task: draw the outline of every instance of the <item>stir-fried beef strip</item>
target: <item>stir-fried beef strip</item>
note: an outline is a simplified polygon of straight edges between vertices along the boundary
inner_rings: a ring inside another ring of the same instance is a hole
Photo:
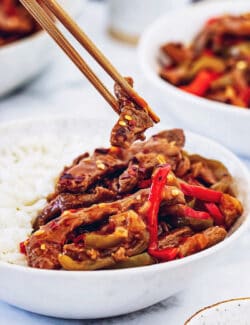
[[[35,21],[28,13],[24,7],[16,0],[2,0],[0,4],[0,46],[16,40],[27,36],[39,30],[38,24]]]
[[[182,63],[186,61],[190,61],[192,58],[193,54],[191,50],[183,45],[182,43],[177,43],[172,42],[164,44],[161,48],[161,51],[165,54],[175,63]]]
[[[179,246],[180,256],[183,257],[190,255],[205,249],[214,245],[225,239],[225,238],[227,234],[226,230],[222,227],[215,226],[217,227],[211,227],[207,229],[200,233],[198,233],[190,237],[189,237]]]
[[[249,79],[250,67],[249,59],[250,53],[250,13],[239,15],[228,15],[211,18],[206,22],[204,26],[191,43],[186,45],[182,43],[174,42],[170,42],[162,45],[160,49],[159,60],[160,69],[159,74],[165,80],[185,91],[195,95],[244,108],[250,108],[250,77]]]
[[[126,166],[127,162],[121,157],[119,152],[113,151],[108,149],[104,149],[99,150],[97,149],[92,156],[86,157],[80,160],[75,164],[65,169],[61,175],[57,184],[57,191],[60,193],[64,192],[79,193],[79,192],[83,193],[99,180],[106,176],[123,170]]]
[[[56,198],[49,202],[43,210],[41,214],[37,218],[34,227],[36,229],[53,219],[60,216],[63,211],[71,209],[75,209],[83,207],[87,207],[99,202],[105,202],[113,200],[116,198],[116,193],[108,189],[101,187],[97,186],[93,193],[82,193],[78,194],[66,193],[61,193],[56,196]]]
[[[249,13],[244,15],[235,16],[227,15],[223,16],[223,18],[215,18],[208,23],[193,41],[193,48],[196,54],[200,54],[204,50],[208,44],[215,50],[220,50],[220,39],[222,39],[224,35],[227,35],[239,37],[249,37],[250,33],[250,17]]]
[[[166,235],[159,238],[159,248],[164,249],[166,248],[179,246],[179,245],[183,240],[183,238],[185,238],[189,237],[194,234],[194,233],[191,228],[186,226],[187,227],[182,227],[174,230],[169,233]]]
[[[119,105],[120,113],[119,118],[112,130],[111,135],[110,141],[112,145],[120,147],[127,148],[135,141],[139,139],[144,140],[145,139],[144,132],[149,128],[153,126],[153,121],[146,111],[141,107],[140,107],[132,101],[120,86],[116,84],[114,89]],[[127,82],[133,87],[133,82],[132,78],[126,78]]]

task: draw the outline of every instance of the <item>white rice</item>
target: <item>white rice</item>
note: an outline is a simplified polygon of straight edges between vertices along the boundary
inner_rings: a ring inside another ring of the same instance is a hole
[[[0,261],[25,265],[26,263],[25,256],[19,253],[19,243],[23,241],[28,237],[32,230],[32,224],[38,213],[46,204],[46,198],[49,193],[53,192],[56,179],[63,167],[71,163],[73,159],[84,151],[81,137],[60,138],[50,135],[39,137],[25,137],[15,143],[10,145],[0,144]]]

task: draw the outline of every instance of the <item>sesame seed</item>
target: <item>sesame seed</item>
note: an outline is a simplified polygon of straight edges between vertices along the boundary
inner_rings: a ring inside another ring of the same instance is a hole
[[[111,153],[119,153],[120,150],[121,149],[115,146],[111,146],[109,150]]]
[[[105,165],[102,163],[98,163],[100,164],[97,164],[98,169],[104,170],[105,169]]]
[[[37,231],[36,231],[34,235],[37,236],[38,236],[44,233],[45,231],[41,229]]]
[[[41,244],[40,248],[41,250],[45,250],[46,249],[46,245],[45,244]]]
[[[129,115],[125,115],[125,119],[129,121],[133,120],[131,119],[133,118]]]
[[[159,163],[161,164],[165,164],[166,162],[165,157],[163,155],[159,154],[160,155],[156,155],[158,156],[156,157]]]
[[[171,192],[174,197],[179,195],[180,191],[177,189],[173,189]]]
[[[168,182],[172,182],[174,179],[174,178],[172,174],[168,174],[167,179]]]
[[[235,92],[234,89],[230,86],[229,85],[226,89],[226,95],[229,99],[230,98],[235,96]]]
[[[236,68],[240,70],[245,70],[248,66],[247,62],[245,61],[238,61],[236,65]]]
[[[124,121],[119,121],[119,125],[122,126],[126,126],[126,122]]]

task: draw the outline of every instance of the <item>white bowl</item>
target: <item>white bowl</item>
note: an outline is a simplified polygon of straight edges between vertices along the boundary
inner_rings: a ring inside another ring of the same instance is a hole
[[[231,234],[222,242],[213,247],[191,256],[175,261],[145,267],[117,270],[85,271],[65,271],[43,270],[9,264],[0,261],[0,299],[8,303],[26,310],[41,314],[58,317],[79,319],[84,318],[99,318],[119,315],[135,311],[152,305],[180,291],[201,273],[208,271],[211,265],[216,265],[216,258],[223,258],[223,253],[227,254],[225,248],[232,243],[236,244],[238,239],[246,229],[249,222],[249,203],[250,181],[247,169],[237,157],[219,144],[200,136],[187,132],[187,143],[186,148],[191,152],[196,152],[205,156],[218,159],[225,163],[235,178],[238,196],[244,205],[245,212],[233,229]],[[99,146],[107,145],[109,137],[110,121],[88,120],[64,118],[60,119],[36,120],[12,123],[0,127],[0,139],[10,144],[18,138],[53,134],[59,137],[63,136],[80,135],[84,143],[82,151]],[[157,127],[150,132],[158,132]],[[161,124],[161,129],[167,127]]]
[[[184,325],[198,325],[202,324],[207,325],[245,325],[249,324],[250,316],[250,297],[245,298],[238,298],[220,302],[202,309],[196,313],[190,318],[186,321]]]
[[[233,1],[215,1],[211,3],[203,3],[189,6],[184,9],[166,14],[160,18],[148,28],[142,37],[139,46],[139,60],[142,70],[150,84],[156,88],[159,95],[157,96],[162,102],[160,114],[163,120],[165,115],[172,114],[179,121],[181,126],[188,128],[203,135],[208,136],[220,142],[238,153],[246,156],[250,156],[250,144],[248,140],[250,137],[250,110],[245,110],[238,107],[201,98],[187,93],[165,81],[158,76],[159,66],[157,60],[160,46],[165,43],[171,41],[180,41],[186,43],[190,42],[207,19],[214,16],[228,13],[237,14],[246,12],[250,10],[250,1],[237,0],[237,6],[235,0]]]
[[[16,41],[7,45],[0,47],[0,97],[5,95],[16,89],[29,81],[42,71],[52,59],[53,51],[55,47],[54,43],[45,31],[40,31],[28,37]],[[84,6],[84,2],[81,0],[60,0],[60,2],[74,17],[81,12],[82,7]]]

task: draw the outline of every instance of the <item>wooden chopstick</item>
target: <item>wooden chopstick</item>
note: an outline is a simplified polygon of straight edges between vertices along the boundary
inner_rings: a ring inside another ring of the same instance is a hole
[[[48,8],[55,16],[71,33],[79,42],[89,53],[103,68],[111,77],[115,81],[118,83],[133,100],[136,103],[141,107],[145,109],[154,122],[159,122],[159,117],[155,113],[149,106],[136,92],[122,76],[107,58],[97,47],[89,38],[84,32],[68,14],[59,4],[56,0],[43,0],[43,2]]]
[[[23,5],[31,14],[37,21],[50,35],[81,71],[100,93],[111,106],[115,112],[119,114],[119,109],[118,104],[116,99],[109,91],[95,74],[92,70],[82,58],[80,55],[64,36],[61,32],[56,26],[54,22],[50,16],[45,11],[35,0],[19,0]]]
[[[131,99],[147,112],[152,119],[156,123],[160,121],[159,117],[155,113],[149,106],[135,91],[111,63],[88,37],[60,5],[56,0],[43,0],[43,4],[47,7],[64,26],[102,67],[111,77],[114,81],[118,83],[121,87],[131,98]],[[77,52],[66,39],[55,25],[53,21],[49,16],[35,0],[20,0],[27,9],[35,18],[39,23],[52,37],[57,43],[92,83],[103,96],[111,105],[116,112],[119,112],[116,100],[113,96],[102,83]]]

